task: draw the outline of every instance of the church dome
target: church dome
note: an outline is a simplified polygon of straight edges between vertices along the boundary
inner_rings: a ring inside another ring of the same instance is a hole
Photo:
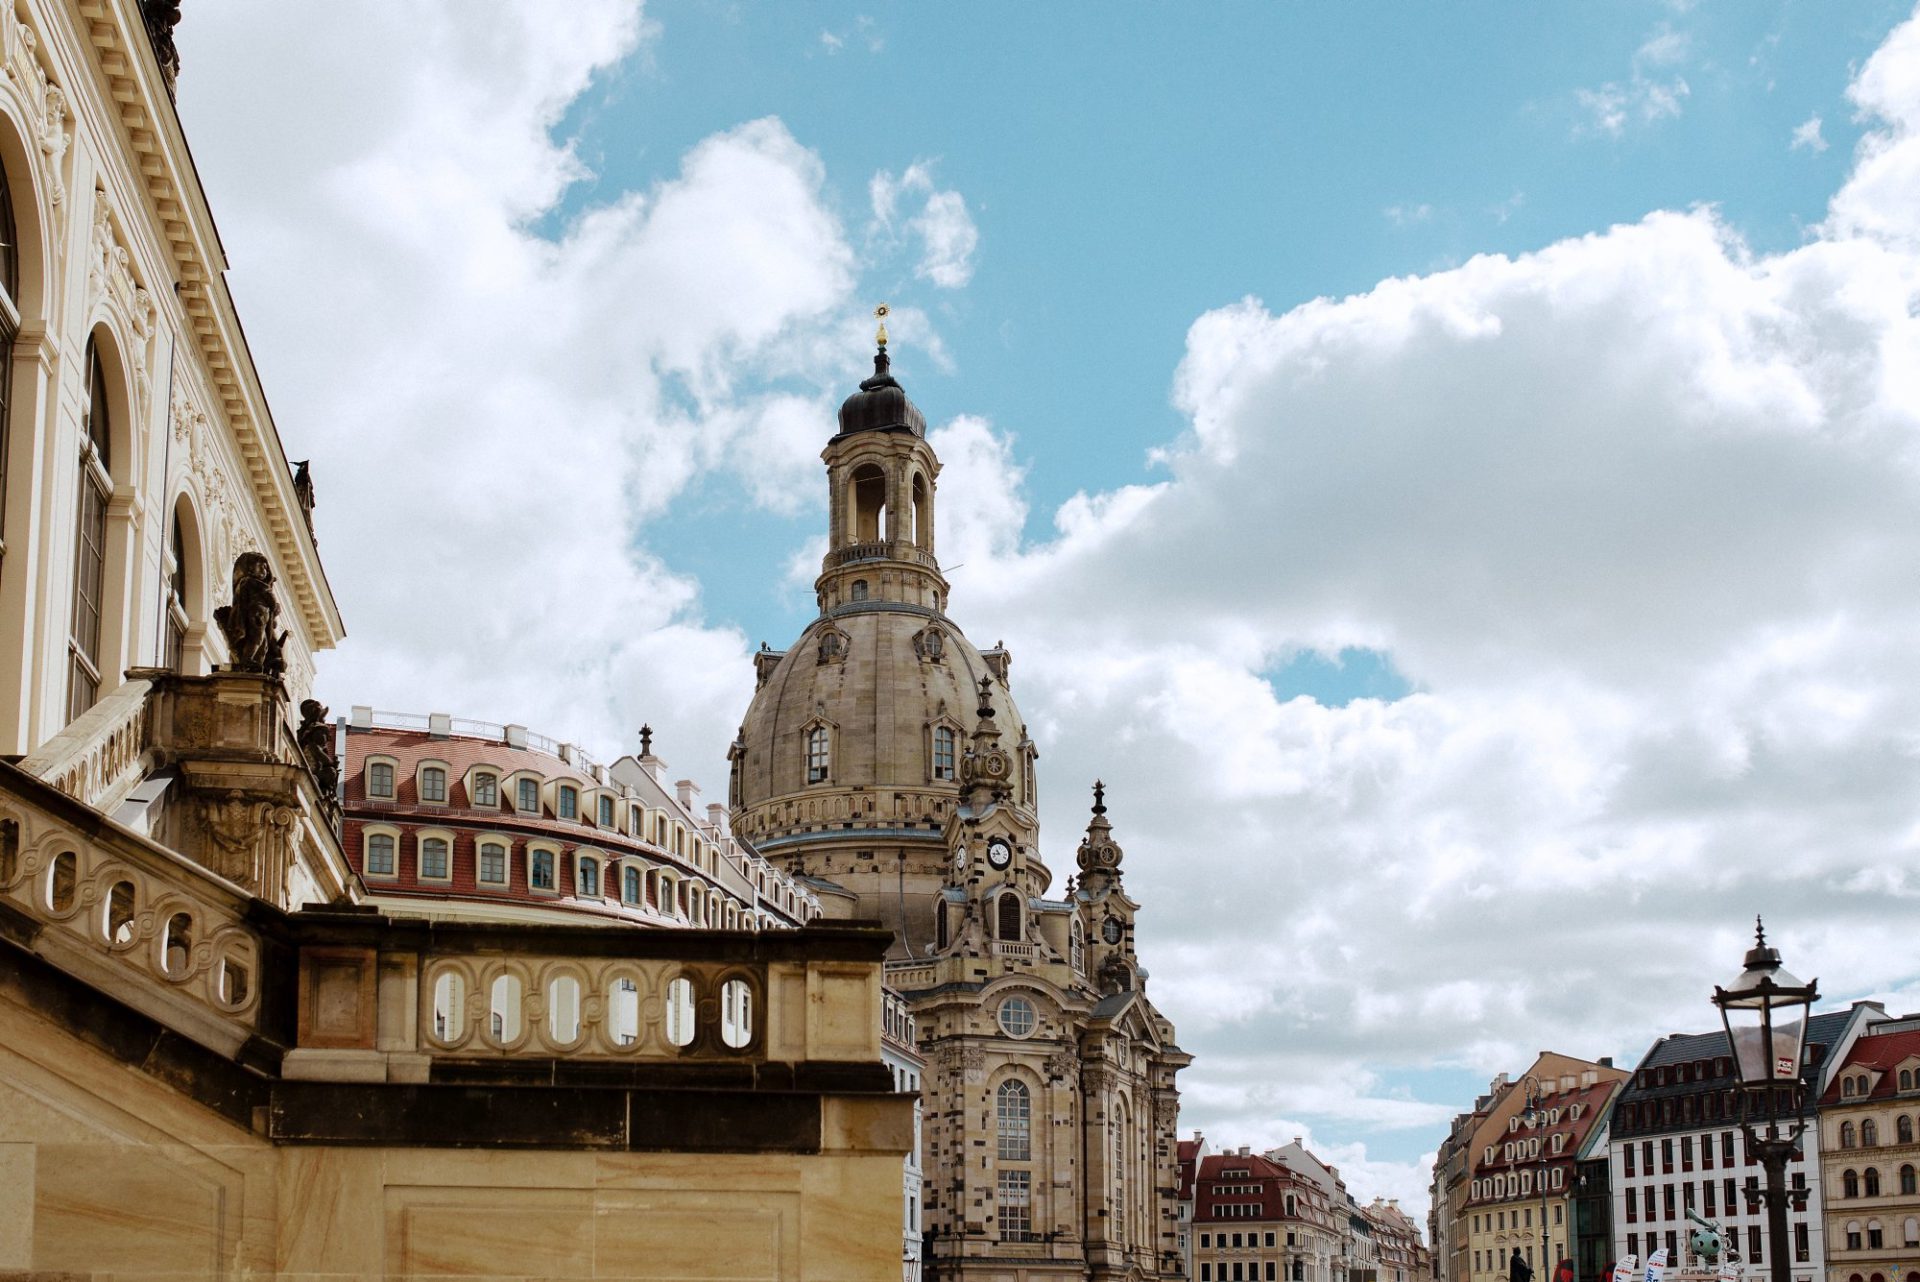
[[[787,652],[762,651],[757,657],[759,682],[733,749],[732,806],[737,829],[771,855],[788,846],[807,846],[807,833],[851,835],[848,829],[889,830],[888,839],[936,841],[959,795],[958,770],[977,720],[984,678],[987,697],[1010,748],[1025,736],[1006,681],[1008,655],[1000,648],[982,653],[947,617],[883,600],[839,606],[814,621]],[[1015,752],[1014,798],[1029,802],[1031,753]]]
[[[921,437],[925,437],[926,425],[924,415],[912,402],[890,372],[890,360],[883,345],[875,356],[875,374],[860,383],[858,390],[844,401],[839,411],[839,434],[843,436],[853,433],[867,431],[907,430]]]

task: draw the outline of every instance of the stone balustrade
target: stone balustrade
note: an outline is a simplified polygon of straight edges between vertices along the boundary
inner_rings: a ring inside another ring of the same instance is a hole
[[[86,805],[99,810],[111,810],[138,783],[143,773],[145,752],[149,746],[152,720],[151,681],[135,678],[122,683],[61,732],[19,763],[20,768]]]
[[[150,840],[112,824],[62,792],[21,786],[24,771],[0,766],[0,906],[0,930],[48,963],[216,1051],[232,1055],[260,1032],[262,940],[247,891]]]

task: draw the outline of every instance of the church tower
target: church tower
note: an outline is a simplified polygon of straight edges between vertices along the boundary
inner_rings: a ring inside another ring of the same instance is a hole
[[[886,980],[914,1009],[924,1075],[926,1276],[941,1279],[1158,1279],[1178,1276],[1175,1074],[1190,1061],[1145,993],[1147,974],[1134,953],[1134,920],[1101,784],[1064,898],[1040,852],[1034,747],[1012,699],[1006,649],[977,650],[946,614],[948,587],[935,554],[935,488],[940,465],[925,437],[925,420],[893,376],[883,326],[873,374],[840,408],[839,429],[823,450],[829,489],[828,547],[816,585],[819,615],[789,649],[756,654],[756,692],[730,754],[733,830],[811,885],[846,916],[884,920],[897,934]]]

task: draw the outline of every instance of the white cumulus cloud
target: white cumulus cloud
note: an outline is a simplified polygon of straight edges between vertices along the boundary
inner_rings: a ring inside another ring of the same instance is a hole
[[[971,280],[979,235],[963,196],[957,191],[936,188],[929,163],[917,161],[897,176],[888,171],[875,172],[868,186],[874,233],[886,240],[904,233],[917,242],[920,252],[915,273],[944,289],[960,288]],[[902,202],[919,204],[917,212],[906,214]]]

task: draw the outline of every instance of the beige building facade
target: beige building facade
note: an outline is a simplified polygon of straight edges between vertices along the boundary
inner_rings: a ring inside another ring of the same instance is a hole
[[[1126,892],[1122,857],[1098,784],[1074,875],[1062,890],[1042,855],[1037,814],[1036,748],[1013,701],[1008,650],[975,648],[951,617],[936,548],[937,458],[925,437],[925,419],[892,376],[883,328],[874,373],[846,402],[823,454],[829,490],[828,547],[816,585],[819,614],[789,649],[756,655],[756,690],[730,755],[733,829],[818,891],[824,910],[883,921],[895,934],[887,978],[913,1008],[925,1069],[925,1276],[942,1279],[1159,1278],[1180,1274],[1175,1075],[1189,1061],[1146,993],[1146,971],[1134,949],[1136,904]]]
[[[913,1147],[913,1105],[882,1061],[883,963],[893,932],[851,924],[751,931],[709,928],[617,930],[592,921],[438,921],[381,912],[343,848],[332,727],[311,694],[315,660],[344,635],[312,538],[313,475],[285,458],[225,288],[223,256],[172,105],[171,5],[130,0],[9,0],[0,19],[0,696],[0,1275],[72,1279],[681,1278],[901,1278],[903,1162]],[[791,920],[806,894],[768,875]]]
[[[1920,1068],[1920,1017],[1911,1016],[1870,1022],[1831,1077],[1819,1107],[1821,1179],[1825,1212],[1826,1274],[1827,1282],[1920,1282]]]

